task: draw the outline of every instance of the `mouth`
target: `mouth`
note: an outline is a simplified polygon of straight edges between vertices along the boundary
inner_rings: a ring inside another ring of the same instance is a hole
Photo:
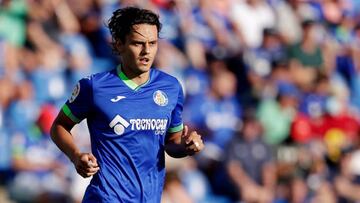
[[[141,64],[146,65],[150,62],[150,59],[145,57],[143,57],[139,59]]]

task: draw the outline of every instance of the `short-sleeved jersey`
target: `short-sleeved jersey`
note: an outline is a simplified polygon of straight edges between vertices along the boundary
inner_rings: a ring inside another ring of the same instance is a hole
[[[165,173],[164,144],[166,133],[177,132],[183,129],[182,119],[181,115],[183,106],[183,91],[177,79],[156,69],[150,69],[150,78],[145,84],[138,86],[118,68],[111,71],[96,74],[80,80],[76,86],[70,98],[62,108],[63,112],[71,119],[77,123],[86,118],[91,138],[91,150],[97,159],[100,169],[94,176],[86,191],[83,202],[160,202]]]

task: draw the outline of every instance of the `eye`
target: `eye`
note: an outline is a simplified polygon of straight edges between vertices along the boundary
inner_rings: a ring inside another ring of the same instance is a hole
[[[131,44],[135,46],[141,46],[144,44],[141,42],[137,41],[133,41]]]
[[[157,41],[153,41],[148,43],[151,45],[156,45],[157,43]]]

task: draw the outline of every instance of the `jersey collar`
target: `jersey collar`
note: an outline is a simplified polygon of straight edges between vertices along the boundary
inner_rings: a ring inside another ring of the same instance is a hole
[[[148,80],[144,83],[140,85],[137,84],[127,77],[121,69],[122,65],[120,65],[122,64],[118,65],[117,70],[118,77],[131,89],[135,91],[139,90],[142,87],[149,83],[150,79],[150,74]]]

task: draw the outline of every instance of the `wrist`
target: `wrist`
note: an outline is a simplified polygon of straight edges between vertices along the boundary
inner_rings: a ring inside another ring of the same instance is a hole
[[[69,158],[71,162],[75,163],[77,157],[79,156],[80,152],[81,151],[75,150],[77,151],[73,151],[70,155]]]

